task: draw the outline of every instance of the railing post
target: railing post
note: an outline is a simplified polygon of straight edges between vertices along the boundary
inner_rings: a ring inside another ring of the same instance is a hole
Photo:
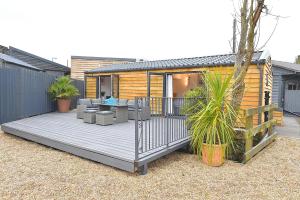
[[[248,116],[245,110],[245,115],[243,116],[246,116],[246,123],[245,125],[246,131],[244,136],[245,140],[245,153],[246,153],[252,149],[253,145],[253,135],[251,131],[250,131],[253,127],[253,115]],[[246,156],[244,159],[244,162],[247,162],[250,158]]]
[[[166,132],[166,145],[168,149],[169,145],[169,117],[167,113],[166,113],[165,117],[166,115],[166,127],[167,125]],[[169,107],[168,102],[168,98],[166,98],[166,101],[165,101],[167,105],[164,106],[168,109],[168,105]]]
[[[135,97],[135,161],[139,160],[138,159],[139,150],[138,149],[139,143],[138,140],[139,142],[138,134],[139,136],[138,131],[139,131],[138,122],[138,97]]]

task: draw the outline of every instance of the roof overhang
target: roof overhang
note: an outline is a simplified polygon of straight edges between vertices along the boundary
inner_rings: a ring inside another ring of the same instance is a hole
[[[235,63],[235,54],[225,54],[221,55],[209,56],[189,58],[176,59],[162,60],[148,61],[131,63],[123,64],[114,64],[108,67],[104,67],[90,70],[84,72],[85,74],[100,73],[126,72],[133,71],[137,71],[160,70],[168,70],[186,68],[201,68],[206,67],[229,66],[233,66]],[[255,52],[251,64],[265,64],[268,59],[270,59],[270,54],[268,51],[264,52]]]

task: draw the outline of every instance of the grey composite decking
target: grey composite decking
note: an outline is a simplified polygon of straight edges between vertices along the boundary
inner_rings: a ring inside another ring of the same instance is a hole
[[[148,163],[187,145],[189,141],[188,139],[182,139],[169,144],[169,147],[161,146],[150,151],[140,154],[138,160],[135,159],[135,121],[128,121],[128,123],[120,123],[107,126],[101,126],[93,124],[85,124],[81,119],[77,119],[75,113],[72,112],[68,113],[50,113],[24,119],[8,123],[2,125],[2,131],[48,146],[85,158],[111,166],[131,172],[137,171],[138,167],[144,166]]]

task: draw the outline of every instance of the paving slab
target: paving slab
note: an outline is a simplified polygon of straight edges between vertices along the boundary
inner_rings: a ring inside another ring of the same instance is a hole
[[[278,126],[275,128],[279,135],[289,137],[295,138],[299,138],[300,140],[300,117],[295,116],[291,115],[285,115],[283,119],[283,126]]]

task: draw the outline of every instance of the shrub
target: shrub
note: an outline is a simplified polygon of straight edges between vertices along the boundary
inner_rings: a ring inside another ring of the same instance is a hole
[[[78,90],[72,83],[72,81],[69,76],[63,76],[58,78],[57,78],[55,82],[49,87],[48,91],[53,99],[55,100],[60,99],[68,99],[74,96],[78,96],[79,95],[79,91]]]

